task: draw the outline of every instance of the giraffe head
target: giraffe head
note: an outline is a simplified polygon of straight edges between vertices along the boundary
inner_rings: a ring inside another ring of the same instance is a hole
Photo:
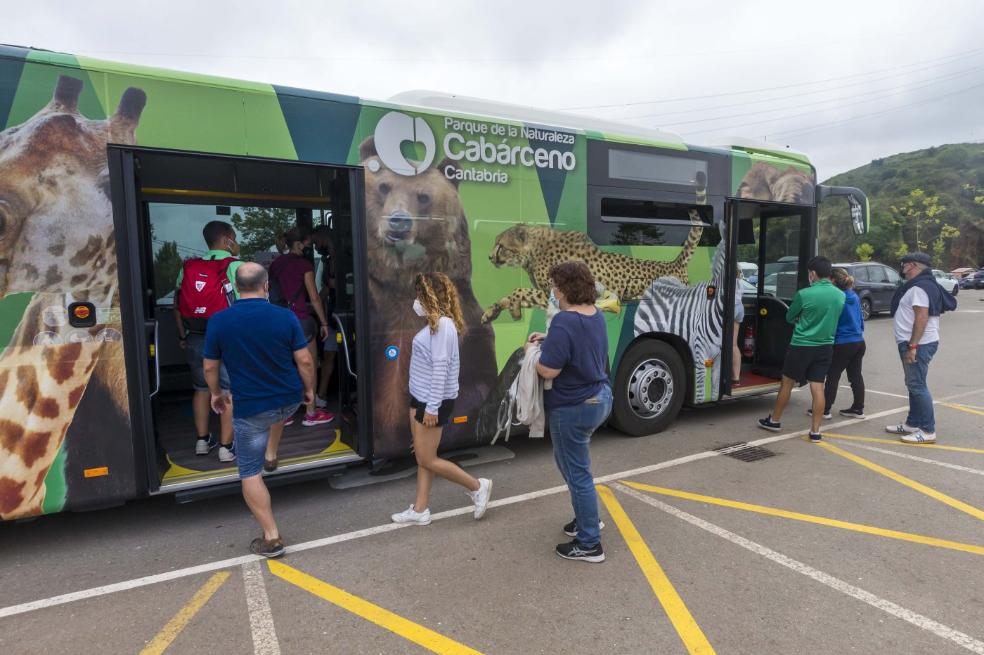
[[[142,90],[130,88],[125,91],[113,116],[105,120],[90,120],[79,113],[78,102],[84,83],[76,77],[60,76],[51,101],[26,122],[0,132],[0,296],[23,291],[51,293],[75,293],[98,292],[115,271],[115,256],[113,252],[113,228],[106,147],[108,143],[135,144],[135,130],[147,98]]]

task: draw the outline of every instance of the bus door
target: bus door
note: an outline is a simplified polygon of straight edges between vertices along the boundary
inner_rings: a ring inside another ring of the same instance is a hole
[[[334,416],[331,420],[309,420],[303,405],[283,431],[278,452],[278,467],[271,475],[299,476],[361,460],[370,448],[358,417],[359,402],[357,332],[365,316],[365,299],[359,299],[358,268],[365,265],[353,241],[362,232],[361,169],[135,149],[110,149],[117,245],[120,258],[122,307],[132,406],[140,408],[133,414],[135,442],[139,444],[149,491],[180,491],[237,480],[237,467],[216,444],[206,454],[197,451],[198,423],[203,417],[215,443],[222,432],[219,417],[203,406],[204,398],[194,391],[199,374],[191,367],[194,349],[179,339],[175,290],[185,259],[212,257],[201,233],[208,222],[223,221],[233,229],[241,260],[258,262],[268,268],[280,254],[280,236],[294,226],[312,234],[312,247],[304,252],[322,302],[331,306],[329,340],[322,341],[313,309],[315,356],[319,385],[319,409]],[[181,319],[187,333],[189,321]],[[299,291],[309,305],[308,294]]]
[[[742,358],[740,384],[732,385],[731,396],[750,395],[775,391],[779,382],[786,350],[791,340],[794,326],[786,321],[786,312],[797,290],[808,285],[806,265],[815,251],[816,214],[814,208],[765,202],[733,201],[731,205],[732,225],[736,225],[735,234],[736,268],[742,269],[742,301],[745,316],[739,328],[737,342]]]

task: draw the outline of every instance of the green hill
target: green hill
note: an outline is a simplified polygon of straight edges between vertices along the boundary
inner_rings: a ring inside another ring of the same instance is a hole
[[[872,214],[870,233],[858,238],[850,231],[846,204],[823,203],[820,213],[820,252],[835,261],[851,261],[868,258],[893,265],[904,252],[920,250],[933,255],[936,267],[947,270],[965,266],[974,267],[984,266],[984,144],[969,143],[945,145],[874,160],[869,164],[831,178],[823,184],[853,186],[868,194]],[[868,244],[871,248],[858,251],[860,244]]]

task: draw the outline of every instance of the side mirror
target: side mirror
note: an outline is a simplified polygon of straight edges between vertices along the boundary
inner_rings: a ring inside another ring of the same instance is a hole
[[[859,236],[868,232],[870,225],[870,210],[867,196],[861,191],[853,187],[831,187],[818,185],[818,200],[821,204],[827,197],[845,197],[849,203],[853,233]]]

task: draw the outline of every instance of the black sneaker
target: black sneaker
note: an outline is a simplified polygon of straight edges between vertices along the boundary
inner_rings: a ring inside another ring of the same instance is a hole
[[[771,414],[765,418],[758,420],[758,426],[764,429],[777,432],[781,430],[781,423],[779,422],[772,421]]]
[[[257,555],[268,558],[277,558],[283,555],[286,551],[282,538],[278,538],[271,540],[267,540],[262,537],[258,537],[251,542],[250,547],[251,552]]]
[[[207,437],[198,437],[195,449],[196,455],[202,456],[203,455],[208,455],[210,451],[216,447],[217,441],[213,435],[210,432]]]
[[[593,563],[599,563],[604,561],[605,557],[602,547],[600,543],[592,547],[586,547],[576,540],[570,542],[557,545],[555,551],[560,557],[571,560],[578,560]]]
[[[822,418],[826,420],[832,418],[832,413],[828,410],[827,409],[822,416]],[[806,410],[807,414],[812,417],[813,413],[811,408],[810,408]]]
[[[840,410],[839,413],[842,417],[843,416],[851,418],[864,419],[867,417],[866,416],[863,411],[864,410],[852,408],[847,408],[849,409]]]
[[[819,433],[810,432],[809,434],[809,438],[812,443],[819,443],[822,439],[822,435],[823,434]]]
[[[572,537],[576,537],[577,533],[576,519],[570,522],[563,527],[563,532],[568,536]],[[604,522],[599,520],[599,530],[604,529]]]

